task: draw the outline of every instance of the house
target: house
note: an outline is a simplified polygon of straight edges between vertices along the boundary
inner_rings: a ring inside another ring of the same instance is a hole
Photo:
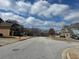
[[[61,29],[61,34],[59,35],[69,38],[78,38],[79,40],[79,25],[78,27],[79,23],[75,23],[77,24],[72,24],[69,26],[64,26],[62,30]]]
[[[12,24],[11,23],[3,22],[1,23],[0,24],[0,36],[6,36],[4,37],[9,36],[10,36],[11,29],[10,31]]]
[[[72,37],[71,36],[71,31],[69,27],[67,26],[63,26],[65,27],[61,30],[60,35],[61,36],[68,38]]]

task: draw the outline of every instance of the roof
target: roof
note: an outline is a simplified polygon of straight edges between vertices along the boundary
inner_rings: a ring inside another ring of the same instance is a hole
[[[77,29],[72,29],[73,33],[75,34],[79,34],[79,30]]]
[[[1,24],[0,22],[0,26],[7,26],[11,27],[13,25],[11,23],[3,22]]]

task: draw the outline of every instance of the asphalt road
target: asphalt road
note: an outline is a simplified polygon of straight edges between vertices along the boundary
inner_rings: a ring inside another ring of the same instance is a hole
[[[77,45],[79,45],[78,42],[67,42],[63,41],[51,40],[49,38],[45,37],[36,37],[32,38],[28,40],[23,41],[8,45],[1,47],[0,48],[0,59],[61,59],[61,55],[64,49],[70,47]]]

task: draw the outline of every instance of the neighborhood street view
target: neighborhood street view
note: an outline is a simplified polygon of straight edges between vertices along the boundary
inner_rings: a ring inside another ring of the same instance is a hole
[[[62,59],[62,55],[61,57],[63,51],[67,48],[73,47],[79,45],[79,43],[77,42],[69,42],[61,41],[51,40],[50,38],[44,37],[33,37],[35,38],[31,38],[31,39],[20,42],[19,42],[5,46],[1,47],[0,50],[0,59]]]
[[[0,59],[79,59],[79,0],[0,0]]]

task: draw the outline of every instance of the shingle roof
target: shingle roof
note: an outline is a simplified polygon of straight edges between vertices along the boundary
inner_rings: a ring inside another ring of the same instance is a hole
[[[0,22],[0,26],[12,26],[12,24],[11,23],[3,22],[1,24]]]

